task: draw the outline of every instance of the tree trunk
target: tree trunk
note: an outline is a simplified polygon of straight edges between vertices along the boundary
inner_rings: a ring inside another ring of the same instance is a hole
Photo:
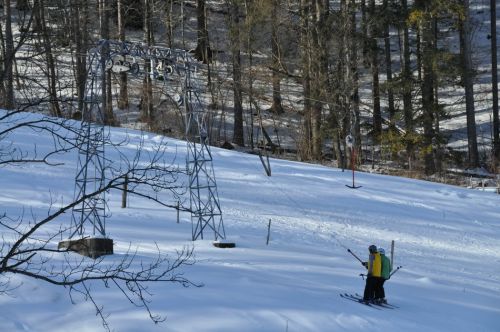
[[[304,106],[303,111],[303,131],[298,150],[299,158],[302,160],[311,158],[311,140],[312,142],[311,117],[312,110],[311,101],[311,47],[310,18],[311,6],[308,0],[301,0],[300,5],[300,21],[300,29],[301,33],[300,40],[301,60],[302,70],[302,82]]]
[[[20,11],[25,11],[30,10],[29,0],[17,0],[16,3],[16,9]]]
[[[408,11],[407,0],[401,0],[403,15],[403,61],[402,66],[403,88],[403,109],[406,134],[406,148],[409,159],[413,159],[413,152],[414,148],[413,139],[414,125],[412,105],[412,84],[411,67],[410,52],[409,29],[407,21],[408,17]]]
[[[494,154],[496,161],[496,166],[500,161],[500,140],[499,129],[500,125],[499,120],[498,87],[498,77],[497,54],[497,36],[496,27],[497,23],[496,10],[496,0],[490,0],[490,14],[491,42],[492,81],[493,123],[493,146]]]
[[[350,47],[351,57],[350,62],[350,66],[353,79],[353,93],[351,98],[353,104],[352,108],[355,116],[354,123],[355,150],[359,151],[358,156],[362,158],[361,149],[361,142],[360,117],[359,102],[360,104],[359,91],[359,84],[358,61],[358,51],[357,42],[356,38],[352,38],[352,43]],[[352,30],[352,36],[356,36],[356,5],[355,0],[351,0],[350,5],[350,27]]]
[[[145,63],[145,73],[143,83],[143,91],[141,103],[141,115],[142,121],[144,121],[149,125],[150,129],[154,130],[155,118],[153,107],[152,79],[151,77],[152,65],[150,61],[146,60]],[[151,46],[153,42],[151,24],[151,15],[150,0],[144,0],[143,4],[144,20],[144,42],[147,46]]]
[[[3,107],[5,100],[5,86],[4,82],[5,74],[6,54],[5,45],[5,40],[3,34],[2,22],[0,19],[0,76],[1,80],[0,85],[0,107]],[[0,0],[0,8],[3,8],[3,2]]]
[[[231,0],[230,5],[231,25],[230,30],[232,54],[233,78],[233,89],[234,111],[233,144],[234,143],[240,146],[244,146],[243,114],[242,97],[241,66],[241,56],[240,33],[239,8],[238,0]]]
[[[473,81],[473,75],[470,32],[469,19],[469,0],[463,0],[464,18],[459,22],[460,42],[460,46],[462,62],[462,76],[465,92],[467,127],[468,147],[468,160],[470,168],[474,168],[479,167],[479,158],[477,144],[477,140],[475,116],[474,100]]]
[[[107,125],[115,125],[116,123],[115,118],[113,112],[112,100],[111,77],[111,72],[105,70],[105,63],[109,55],[109,50],[107,46],[104,46],[102,52],[101,64],[102,72],[101,70],[102,80],[102,102],[103,104],[101,112],[103,112],[103,123]],[[109,32],[110,0],[100,0],[99,4],[100,8],[100,34],[102,39],[109,39],[110,34]]]
[[[127,73],[125,72],[119,74],[119,87],[118,108],[122,110],[127,109],[129,105],[128,96],[128,82]],[[120,41],[125,42],[125,26],[124,17],[125,13],[123,0],[117,0],[117,13],[118,33],[118,37]]]
[[[50,36],[48,29],[49,29],[46,21],[45,4],[44,0],[39,0],[38,12],[39,18],[39,22],[41,23],[42,41],[46,59],[47,69],[48,90],[50,101],[50,112],[52,116],[58,117],[62,116],[61,110],[59,104],[57,93],[57,79],[55,69],[55,62],[52,50]]]
[[[167,39],[167,43],[169,48],[173,48],[174,36],[174,0],[167,0],[165,6],[165,20]],[[120,0],[118,1],[122,1],[124,0]]]
[[[443,155],[442,153],[440,131],[440,121],[439,92],[439,79],[434,74],[433,84],[434,122],[435,142],[434,147],[435,145],[434,157],[436,170],[438,173],[442,172]],[[432,22],[433,30],[433,52],[435,55],[438,51],[438,22],[436,18],[433,18]]]
[[[279,73],[281,66],[280,44],[278,31],[279,23],[279,16],[280,0],[272,0],[271,23],[271,40],[272,62],[272,85],[273,103],[271,107],[271,111],[277,114],[283,113],[282,101],[281,94],[281,79]]]
[[[4,99],[1,104],[3,108],[10,110],[15,109],[15,102],[13,80],[13,63],[15,55],[14,52],[14,42],[12,28],[11,0],[4,0],[5,31],[5,36],[4,77],[3,86],[4,84]]]
[[[195,57],[200,61],[206,64],[211,61],[211,54],[209,44],[209,39],[207,26],[206,11],[206,0],[197,0],[197,46],[195,50]]]
[[[389,7],[388,0],[383,0],[383,6],[386,12],[386,17],[384,20],[384,41],[385,57],[387,84],[388,109],[390,124],[390,130],[393,131],[395,130],[395,113],[394,96],[392,84],[392,64],[391,59],[390,36]]]
[[[75,47],[76,60],[75,63],[75,71],[78,106],[78,112],[83,115],[84,108],[85,88],[87,77],[87,72],[86,68],[87,64],[86,57],[88,40],[87,35],[88,10],[87,3],[79,0],[72,0],[71,10],[73,11],[73,25],[72,25]]]
[[[421,83],[422,99],[422,114],[424,134],[423,144],[424,142],[423,151],[425,167],[425,174],[430,175],[435,173],[434,152],[435,135],[433,126],[434,124],[434,104],[433,87],[434,75],[432,63],[433,63],[433,36],[432,21],[430,13],[426,9],[421,20],[419,30],[420,30],[419,34],[422,39],[420,43],[422,69],[421,70],[422,79]]]
[[[421,33],[421,29],[417,29],[416,34],[416,44],[417,64],[417,79],[419,82],[422,81],[422,70],[423,66],[422,61],[422,49],[421,42],[422,38]]]
[[[245,44],[246,44],[245,50],[248,60],[248,68],[253,68],[254,64],[253,58],[254,52],[254,41],[253,34],[255,26],[253,22],[254,17],[253,14],[254,7],[252,1],[244,0],[244,15],[246,20],[244,27]],[[250,145],[251,149],[255,149],[254,140],[254,114],[253,107],[256,103],[254,97],[254,82],[255,80],[254,73],[250,70],[247,75],[247,92],[250,119],[246,126],[249,127],[247,141]],[[265,130],[262,126],[262,118],[259,110],[256,109],[259,119],[259,125],[261,129],[259,132],[264,136]],[[264,137],[259,138],[259,140],[263,141]]]
[[[371,21],[370,28],[370,62],[372,74],[372,88],[373,110],[373,140],[374,144],[380,144],[380,140],[382,132],[382,117],[380,105],[380,95],[379,74],[378,51],[377,39],[377,34],[376,23],[378,19],[375,12],[375,0],[370,0],[370,17]]]
[[[330,31],[327,26],[327,22],[329,13],[328,4],[328,0],[314,0],[312,8],[314,8],[313,16],[314,20],[311,27],[312,37],[312,55],[316,56],[312,60],[311,65],[313,81],[312,90],[312,94],[313,98],[311,114],[312,156],[314,160],[322,160],[322,149],[323,143],[321,130],[322,122],[322,112],[324,102],[327,98],[328,84],[328,67],[327,44],[328,37],[327,35]]]
[[[369,50],[370,46],[369,45],[368,24],[368,18],[366,4],[366,0],[361,0],[361,24],[362,40],[362,59],[365,66],[365,67],[370,63],[369,58]]]
[[[353,36],[356,36],[356,7],[355,0],[350,0],[347,5],[346,20],[347,31],[346,36],[347,39],[345,43],[347,47],[346,53],[347,57],[346,62],[346,81],[348,82],[349,96],[350,126],[350,130],[349,134],[353,135],[355,142],[353,148],[358,151],[360,151],[361,145],[361,136],[359,120],[360,113],[359,108],[359,81],[358,66],[357,39]]]

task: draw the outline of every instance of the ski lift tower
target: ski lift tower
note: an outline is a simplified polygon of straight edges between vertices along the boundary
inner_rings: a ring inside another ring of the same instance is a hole
[[[77,203],[72,212],[72,222],[73,230],[69,240],[59,242],[59,249],[71,250],[92,258],[97,258],[104,255],[113,253],[113,241],[106,236],[105,222],[106,214],[106,203],[104,187],[105,183],[105,144],[108,134],[105,129],[104,92],[105,86],[104,82],[106,71],[106,62],[109,55],[109,42],[101,41],[95,49],[90,50],[87,57],[88,73],[85,89],[83,108],[81,116],[81,125],[77,139],[78,152],[77,173],[75,180],[74,199]]]
[[[197,72],[190,68],[192,63],[188,62],[185,78],[183,102],[186,119],[185,124],[187,147],[187,155],[186,159],[189,182],[190,201],[192,228],[192,240],[203,239],[206,231],[213,231],[215,243],[213,244],[220,247],[232,247],[235,245],[219,241],[226,238],[221,209],[218,196],[216,180],[213,168],[213,161],[210,149],[207,125],[208,114],[203,107],[198,93],[199,89],[196,85],[196,80],[191,76]]]
[[[222,242],[226,237],[218,195],[207,129],[207,114],[200,99],[200,88],[196,81],[197,67],[195,61],[187,51],[154,46],[150,47],[141,44],[109,40],[101,40],[96,47],[90,50],[87,61],[89,68],[85,92],[84,108],[82,116],[82,124],[78,141],[79,150],[74,199],[78,204],[73,208],[72,219],[74,230],[69,240],[60,242],[59,248],[76,251],[84,255],[95,258],[104,255],[113,253],[112,239],[107,238],[105,226],[106,210],[105,192],[101,191],[105,184],[105,160],[104,149],[107,136],[104,125],[105,115],[103,100],[105,86],[103,82],[107,71],[120,72],[128,72],[137,76],[141,70],[140,64],[151,62],[151,71],[142,74],[164,80],[170,76],[181,82],[181,95],[178,101],[184,109],[187,150],[186,162],[189,181],[190,204],[192,228],[192,240],[203,239],[206,232],[213,231],[215,241],[214,245],[220,247],[234,247],[234,243]]]

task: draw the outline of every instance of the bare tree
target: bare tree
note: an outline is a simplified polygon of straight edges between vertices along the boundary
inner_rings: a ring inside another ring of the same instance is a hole
[[[230,24],[229,22],[230,30],[230,40],[232,57],[233,77],[234,122],[233,131],[233,142],[240,146],[244,146],[243,117],[242,92],[242,77],[241,59],[240,20],[240,7],[241,5],[240,0],[229,0],[229,8]]]
[[[174,42],[174,31],[176,23],[176,19],[173,18],[177,15],[175,15],[174,10],[174,6],[175,0],[168,0],[165,2],[164,9],[164,14],[165,12],[164,19],[166,30],[167,44],[169,48],[173,48]],[[181,20],[185,19],[182,17],[180,17],[180,21]],[[117,0],[120,1],[124,1],[122,0]],[[183,4],[180,5],[183,6]]]
[[[29,0],[17,0],[16,3],[16,9],[20,10],[21,11],[25,11],[30,9],[30,7]]]
[[[479,166],[479,158],[477,144],[477,138],[474,105],[473,76],[472,54],[471,45],[469,14],[469,0],[462,0],[463,12],[463,18],[459,20],[460,46],[463,72],[462,70],[462,78],[465,90],[466,109],[467,127],[468,149],[468,167],[475,168]]]
[[[141,116],[143,121],[147,122],[152,129],[154,122],[154,118],[155,116],[153,106],[153,84],[151,74],[153,70],[152,65],[150,61],[145,61],[145,74],[143,82],[143,90],[141,102]],[[154,33],[152,24],[152,20],[151,5],[150,0],[143,0],[144,24],[144,35],[143,39],[146,45],[150,46],[154,44]]]
[[[195,51],[195,57],[204,63],[209,63],[211,59],[211,53],[209,45],[209,36],[207,27],[207,23],[206,0],[197,0],[197,45]]]
[[[71,137],[76,136],[77,132],[68,120],[54,118],[45,116],[31,117],[26,113],[16,110],[1,114],[0,119],[1,126],[0,131],[0,166],[16,164],[37,163],[42,163],[55,166],[59,164],[51,159],[58,154],[69,152],[76,147],[76,142]],[[36,133],[44,133],[52,136],[52,151],[46,152],[45,153],[38,150],[36,145],[30,150],[25,150],[12,139],[10,137],[14,132],[21,129],[30,130]]]
[[[104,123],[108,125],[113,125],[116,123],[115,118],[113,113],[112,98],[111,71],[106,70],[105,60],[109,55],[108,45],[104,45],[101,57],[101,76],[103,81],[102,84],[102,92],[104,115]],[[109,39],[110,35],[110,0],[99,0],[99,13],[100,35],[101,39]]]
[[[115,287],[130,302],[145,309],[154,323],[163,321],[165,318],[151,312],[149,305],[151,295],[147,290],[148,284],[160,282],[178,283],[184,286],[196,285],[184,277],[181,270],[183,266],[194,264],[193,247],[184,247],[170,256],[157,249],[157,256],[150,259],[139,258],[131,248],[118,257],[113,256],[101,257],[95,260],[86,257],[78,256],[69,249],[58,249],[56,240],[71,234],[73,225],[69,226],[59,219],[84,201],[111,190],[119,190],[151,200],[165,207],[189,211],[181,206],[166,203],[159,198],[158,192],[167,192],[174,196],[176,202],[185,190],[179,183],[179,176],[182,172],[177,166],[166,161],[165,154],[166,144],[161,142],[145,153],[143,147],[144,142],[140,142],[139,147],[132,158],[119,152],[119,144],[110,147],[117,150],[119,157],[106,168],[107,180],[100,188],[58,208],[54,208],[56,202],[52,202],[46,216],[38,219],[34,216],[28,221],[21,213],[14,215],[0,212],[0,230],[2,234],[2,242],[0,248],[0,294],[7,294],[11,289],[22,286],[10,283],[9,276],[14,274],[21,275],[64,287],[69,290],[69,295],[83,294],[85,299],[92,302],[105,328],[110,330],[103,307],[94,300],[90,285],[96,282],[101,282],[107,287]],[[71,143],[76,139],[75,130],[67,120],[29,115],[19,112],[10,112],[3,115],[0,121],[2,125],[0,133],[1,165],[14,165],[21,162],[42,162],[57,168],[57,164],[50,163],[50,157],[57,153],[67,152],[77,146]],[[51,136],[53,141],[59,144],[54,150],[38,156],[36,150],[16,155],[18,149],[7,149],[14,143],[7,136],[21,128],[35,130]]]
[[[497,29],[496,0],[490,0],[490,20],[491,42],[492,83],[493,121],[493,146],[495,161],[495,167],[500,161],[500,136],[499,131],[500,123],[499,116],[498,93],[498,76],[497,53],[497,34],[496,29]]]
[[[368,11],[366,0],[361,0],[360,2],[361,18],[361,33],[363,38],[362,45],[362,61],[365,66],[369,63],[369,58],[368,60],[369,54],[369,44],[368,39],[369,41],[368,32],[369,27],[368,20],[368,15],[367,11]]]
[[[75,60],[74,70],[75,82],[77,93],[78,114],[82,114],[84,108],[85,90],[85,86],[87,78],[87,61],[86,56],[88,41],[88,27],[89,11],[87,2],[78,0],[71,0],[71,10],[73,37]]]
[[[386,88],[388,101],[388,108],[391,131],[395,131],[395,107],[392,77],[391,45],[390,32],[390,27],[392,19],[392,0],[389,3],[389,0],[383,0],[384,20],[383,26],[384,32],[384,48],[385,54],[386,76],[387,80],[386,84]]]
[[[423,141],[424,145],[422,150],[425,164],[425,173],[429,175],[434,173],[436,169],[434,161],[433,148],[435,138],[434,125],[434,99],[433,89],[434,85],[433,54],[433,32],[431,4],[422,0],[420,0],[415,3],[421,11],[422,15],[418,23],[419,34],[421,39],[420,46],[420,54],[422,61],[422,67],[421,71],[422,79],[421,83],[422,105],[422,118],[424,134]]]
[[[117,259],[102,257],[96,260],[83,257],[77,257],[69,250],[59,250],[54,243],[59,237],[63,236],[69,230],[63,227],[47,235],[45,229],[49,224],[81,202],[75,201],[55,211],[41,220],[26,221],[22,217],[12,218],[5,214],[0,215],[0,228],[4,234],[2,244],[0,248],[0,294],[6,294],[13,288],[21,286],[9,283],[9,275],[16,274],[39,280],[67,288],[71,297],[76,293],[83,293],[86,299],[92,302],[106,329],[110,330],[103,307],[94,300],[89,284],[101,281],[106,287],[116,287],[128,301],[137,306],[144,307],[153,322],[157,323],[166,319],[152,313],[149,306],[149,297],[152,295],[147,292],[147,284],[158,282],[170,282],[179,283],[185,286],[199,286],[186,279],[180,271],[183,265],[194,265],[193,254],[193,248],[185,247],[180,250],[172,257],[161,252],[157,246],[157,256],[150,260],[136,258],[135,252],[130,249]],[[118,189],[124,184],[119,181],[111,181],[103,189],[108,190],[114,188]],[[88,198],[99,193],[95,192],[84,198]]]
[[[123,110],[128,108],[129,104],[128,95],[128,81],[126,72],[119,73],[119,84],[120,88],[119,89],[118,108]],[[117,14],[118,36],[119,40],[125,42],[125,17],[124,19],[125,11],[124,4],[123,0],[117,0]]]
[[[280,114],[284,112],[282,104],[281,89],[281,83],[280,70],[282,66],[281,54],[280,39],[278,31],[280,22],[280,0],[272,0],[271,5],[271,15],[270,19],[271,23],[271,49],[272,57],[271,61],[272,77],[272,88],[273,102],[271,107],[271,111],[277,114]]]
[[[303,92],[303,119],[303,131],[298,152],[301,159],[311,159],[311,142],[312,138],[311,121],[312,106],[311,71],[311,67],[312,61],[311,57],[312,50],[311,45],[312,39],[310,35],[311,27],[311,17],[312,6],[309,0],[300,0],[300,40],[301,62],[302,77],[301,80]]]
[[[359,119],[360,117],[359,105],[360,101],[359,94],[359,83],[358,62],[357,39],[352,37],[357,35],[356,31],[355,4],[355,0],[349,0],[349,4],[346,4],[347,8],[346,19],[347,19],[346,28],[346,34],[344,34],[348,39],[345,43],[348,45],[346,53],[347,57],[346,62],[347,75],[346,80],[349,91],[348,106],[350,127],[353,131],[348,134],[354,135],[355,140],[355,144],[353,148],[356,152],[361,150],[361,136]],[[354,159],[348,158],[352,161]]]
[[[46,21],[46,5],[44,0],[35,1],[34,9],[38,15],[39,28],[41,31],[41,41],[45,54],[47,70],[48,90],[51,115],[61,117],[62,115],[61,109],[58,101],[59,99],[57,93],[57,81],[54,55],[52,49],[52,43],[51,34],[49,30],[49,27]]]
[[[10,110],[15,108],[14,90],[13,79],[13,65],[15,56],[14,39],[12,29],[12,21],[11,0],[4,0],[5,33],[5,49],[4,62],[2,74],[2,93],[0,96],[3,100],[0,102],[0,106]]]
[[[406,149],[409,159],[413,159],[413,154],[414,146],[412,137],[414,130],[414,120],[412,106],[412,88],[413,82],[411,72],[410,43],[408,19],[408,7],[407,0],[401,0],[402,14],[402,25],[403,33],[402,50],[403,54],[401,66],[401,74],[403,82],[402,86],[403,112],[404,121],[406,133],[405,132],[406,145]]]
[[[312,51],[315,56],[311,64],[313,83],[312,87],[313,97],[311,113],[311,130],[312,158],[315,160],[322,160],[323,135],[321,131],[323,119],[322,114],[324,103],[327,99],[328,85],[328,44],[330,33],[328,22],[330,13],[328,0],[314,0],[312,3],[312,29],[311,33],[312,39]]]
[[[328,1],[322,0],[301,0],[300,5],[301,54],[302,76],[302,83],[304,98],[304,121],[303,126],[304,130],[300,155],[308,159],[321,160],[323,143],[321,128],[323,119],[322,116],[323,107],[327,98],[327,93],[330,91],[328,79],[328,62],[329,20],[329,10]]]
[[[329,93],[330,97],[329,114],[327,119],[333,142],[333,151],[339,167],[343,169],[347,166],[346,162],[349,151],[346,147],[345,138],[351,132],[352,126],[351,105],[355,114],[359,108],[358,82],[357,40],[351,36],[356,36],[354,1],[342,1],[340,9],[341,19],[337,21],[333,28],[338,32],[338,39],[339,47],[336,55],[337,59],[334,72],[329,74],[332,76]],[[363,43],[365,40],[364,35],[362,37]]]
[[[373,110],[373,140],[374,144],[380,144],[380,137],[382,133],[382,116],[380,104],[380,95],[379,72],[378,45],[377,41],[378,33],[378,17],[377,17],[375,0],[370,0],[369,13],[370,11],[369,40],[370,62],[372,77],[372,88]]]

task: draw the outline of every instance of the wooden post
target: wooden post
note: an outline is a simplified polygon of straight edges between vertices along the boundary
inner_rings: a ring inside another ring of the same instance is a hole
[[[394,265],[393,262],[394,264],[394,248],[395,242],[396,241],[392,240],[391,245],[391,267],[395,266]]]
[[[270,218],[269,220],[268,226],[268,230],[266,244],[267,245],[269,244],[270,236],[271,220]]]
[[[180,203],[178,200],[177,205],[177,223],[179,223],[180,215]]]
[[[122,197],[122,208],[126,208],[127,206],[127,199],[128,181],[128,175],[125,175],[125,180],[123,188]]]

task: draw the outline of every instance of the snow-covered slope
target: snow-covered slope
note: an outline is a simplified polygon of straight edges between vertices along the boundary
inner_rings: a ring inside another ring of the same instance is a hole
[[[357,174],[356,182],[363,187],[356,190],[348,189],[352,174],[337,169],[280,160],[272,160],[272,177],[266,177],[258,157],[214,148],[213,156],[227,236],[238,245],[233,249],[219,249],[212,246],[211,240],[201,240],[191,243],[190,215],[181,213],[181,222],[176,224],[176,213],[137,197],[130,198],[130,208],[120,209],[121,193],[112,191],[108,196],[111,215],[107,222],[108,235],[115,241],[115,257],[126,251],[130,243],[145,258],[156,255],[154,242],[164,251],[171,252],[185,245],[194,245],[197,263],[183,269],[184,276],[203,287],[184,287],[174,284],[155,284],[149,289],[153,294],[151,310],[168,318],[163,324],[153,324],[144,310],[133,306],[115,289],[93,284],[95,300],[105,308],[112,329],[116,331],[378,331],[498,331],[500,324],[500,195],[415,180],[361,173]],[[0,331],[94,331],[103,329],[92,305],[77,296],[72,304],[67,290],[18,276],[9,276],[12,283],[23,282],[20,287],[0,297]],[[19,217],[24,212],[26,218],[45,215],[52,201],[72,200],[77,154],[69,153],[55,158],[65,164],[55,167],[30,164],[0,168],[0,212]],[[389,250],[391,240],[396,240],[395,264],[404,266],[386,284],[387,299],[400,308],[380,310],[342,299],[340,293],[362,293],[365,283],[359,275],[365,268],[347,252],[347,247],[362,258],[366,258],[368,245],[375,244]],[[36,144],[38,151],[51,149],[50,139],[41,133],[20,130],[7,138],[27,150]],[[133,154],[140,133],[112,129],[112,136],[117,140],[129,135],[129,144],[121,150],[127,154]],[[186,143],[169,139],[170,157],[183,166]],[[270,243],[266,246],[268,220],[272,222]],[[160,138],[151,134],[146,141],[146,148]],[[69,222],[70,216],[66,215],[60,220]]]

